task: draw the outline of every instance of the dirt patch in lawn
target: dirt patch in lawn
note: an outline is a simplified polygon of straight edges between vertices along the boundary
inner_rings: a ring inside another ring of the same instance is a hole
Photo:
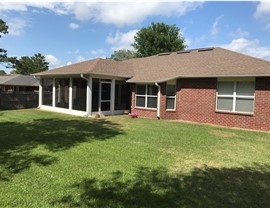
[[[212,130],[208,132],[210,133],[208,134],[216,135],[214,136],[229,137],[234,137],[237,135],[235,133],[223,131],[221,130]]]

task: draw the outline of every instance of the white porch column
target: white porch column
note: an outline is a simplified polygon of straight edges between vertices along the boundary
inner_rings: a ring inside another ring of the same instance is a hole
[[[54,108],[56,104],[55,99],[55,94],[56,90],[55,85],[55,78],[53,78],[53,87],[52,100],[52,105]]]
[[[92,114],[92,77],[90,77],[88,78],[87,87],[86,102],[86,106],[87,116],[91,116]]]
[[[98,108],[98,113],[101,114],[101,99],[102,87],[100,79],[99,81],[99,95]]]
[[[43,91],[42,86],[42,78],[40,78],[39,83],[39,106],[38,107],[40,108],[42,104]]]
[[[69,110],[72,110],[73,105],[72,107],[73,102],[72,104],[73,97],[72,92],[72,78],[69,78]]]
[[[111,88],[111,102],[110,102],[111,104],[110,109],[111,107],[111,112],[112,116],[114,113],[115,99],[115,79],[112,79]]]

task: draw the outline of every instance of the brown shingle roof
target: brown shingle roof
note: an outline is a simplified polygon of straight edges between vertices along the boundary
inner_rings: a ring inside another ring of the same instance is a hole
[[[135,83],[147,83],[162,82],[181,77],[185,78],[198,77],[215,77],[260,76],[270,76],[270,62],[221,48],[217,47],[218,48],[206,48],[183,51],[164,53],[158,55],[142,58],[137,58],[124,61],[115,61],[107,59],[96,59],[82,62],[35,74],[42,76],[81,74],[91,74],[112,76],[126,78],[131,78],[126,82]]]
[[[69,75],[74,74],[92,74],[103,75],[121,77],[125,78],[129,78],[133,76],[132,64],[119,61],[115,61],[108,59],[92,59],[94,60],[90,60],[70,65],[50,70],[39,73],[34,74],[38,76],[41,75],[41,76],[50,75],[61,75],[65,74]]]
[[[255,58],[218,47],[216,48],[195,49],[193,50],[176,52],[152,56],[150,57],[129,60],[126,62],[134,64],[133,65],[135,76],[127,81],[131,83],[144,82],[161,82],[180,77],[217,77],[252,76],[270,76],[270,62]]]

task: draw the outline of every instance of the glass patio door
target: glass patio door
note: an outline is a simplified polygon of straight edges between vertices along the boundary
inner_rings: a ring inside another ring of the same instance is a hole
[[[100,84],[100,110],[103,115],[110,115],[111,113],[111,82],[101,81]]]

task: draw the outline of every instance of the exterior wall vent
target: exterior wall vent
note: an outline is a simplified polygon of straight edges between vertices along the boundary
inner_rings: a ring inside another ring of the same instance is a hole
[[[162,56],[169,55],[172,53],[170,52],[166,52],[164,53],[159,53],[158,56]]]
[[[181,51],[178,51],[177,54],[182,54],[189,53],[193,50],[185,50]]]
[[[198,52],[211,51],[215,48],[214,47],[210,47],[208,48],[202,48],[198,49]]]

